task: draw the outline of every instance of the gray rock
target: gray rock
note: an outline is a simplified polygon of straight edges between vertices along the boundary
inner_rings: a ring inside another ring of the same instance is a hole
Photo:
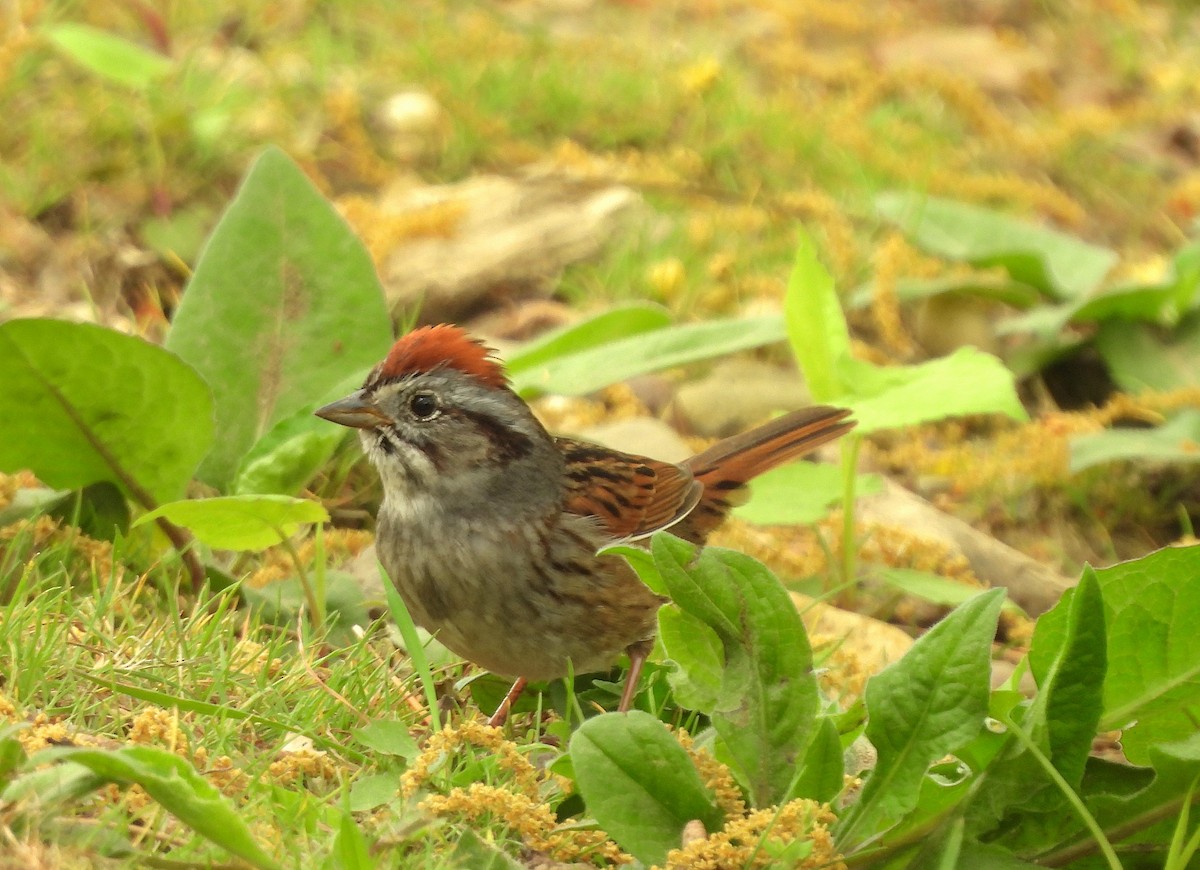
[[[729,359],[717,364],[706,377],[683,386],[677,391],[673,406],[673,415],[682,428],[706,437],[727,437],[759,424],[777,412],[794,410],[812,402],[799,373],[752,359]]]

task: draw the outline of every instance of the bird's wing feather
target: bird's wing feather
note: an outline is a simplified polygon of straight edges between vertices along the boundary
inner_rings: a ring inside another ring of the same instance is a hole
[[[614,539],[632,540],[647,536],[658,530],[668,528],[692,511],[702,495],[703,488],[688,469],[678,465],[610,450],[586,443],[559,437],[556,441],[566,460],[565,478],[567,486],[564,509],[573,514],[597,518]]]

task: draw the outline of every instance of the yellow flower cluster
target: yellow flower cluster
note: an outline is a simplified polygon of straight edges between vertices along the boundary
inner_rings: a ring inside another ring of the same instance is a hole
[[[695,747],[693,738],[684,730],[678,729],[673,732],[677,740],[687,753],[696,768],[705,787],[713,793],[717,805],[727,818],[739,818],[745,814],[746,808],[741,791],[728,767],[717,760],[708,749]]]
[[[431,736],[424,750],[401,777],[401,794],[407,799],[431,784],[430,770],[441,765],[449,754],[470,747],[486,751],[509,777],[506,787],[477,782],[465,787],[452,787],[444,794],[430,794],[421,803],[422,809],[437,816],[458,818],[473,823],[488,820],[502,823],[520,838],[528,848],[563,862],[600,860],[606,863],[627,863],[630,859],[602,831],[560,830],[554,813],[541,797],[542,777],[512,742],[504,739],[502,731],[473,720],[448,727]]]
[[[274,547],[264,553],[257,569],[247,580],[248,585],[259,588],[295,574],[296,566],[291,550],[283,547]],[[334,556],[350,557],[362,551],[373,541],[373,534],[363,530],[341,529],[329,529],[324,534],[324,546],[327,557]],[[293,547],[302,565],[312,566],[316,553],[316,544],[314,538],[306,538]]]
[[[806,841],[810,846],[802,860],[788,865],[803,870],[842,870],[846,867],[834,845],[829,826],[836,818],[827,806],[801,798],[777,808],[765,808],[730,821],[724,829],[669,853],[663,870],[725,870],[729,868],[759,868],[777,865],[776,855],[778,850],[798,841]]]
[[[335,201],[339,212],[363,240],[374,262],[379,267],[396,248],[411,239],[428,238],[452,238],[467,215],[467,204],[461,201],[449,200],[400,212],[381,209],[376,199],[358,195],[346,195]]]
[[[25,535],[29,536],[31,549],[40,550],[52,545],[67,542],[72,550],[90,564],[98,576],[113,578],[112,543],[89,538],[74,527],[64,528],[58,520],[42,514],[34,519],[23,519],[0,529],[0,549]]]

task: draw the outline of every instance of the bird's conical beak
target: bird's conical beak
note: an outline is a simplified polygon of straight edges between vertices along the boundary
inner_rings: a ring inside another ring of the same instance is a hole
[[[388,420],[387,416],[360,390],[344,398],[323,406],[315,411],[315,415],[336,423],[349,427],[363,429],[375,428]]]

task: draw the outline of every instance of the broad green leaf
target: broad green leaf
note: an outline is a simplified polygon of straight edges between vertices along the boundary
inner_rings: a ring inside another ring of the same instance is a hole
[[[1193,711],[1200,702],[1200,646],[1187,640],[1200,634],[1200,545],[1164,549],[1139,559],[1094,571],[1103,597],[1108,638],[1108,671],[1104,687],[1104,712],[1100,725],[1101,730],[1123,729],[1122,744],[1127,758],[1136,765],[1150,761],[1150,749],[1157,744],[1182,740],[1197,733]]]
[[[387,772],[356,777],[350,787],[348,798],[349,809],[355,812],[367,812],[389,803],[397,798],[400,786],[400,772]]]
[[[1122,285],[1097,294],[1079,307],[1073,316],[1076,322],[1094,322],[1118,318],[1156,322],[1169,326],[1176,324],[1184,314],[1196,306],[1200,289],[1200,243],[1192,243],[1179,250],[1174,257],[1168,274],[1159,282],[1141,285]]]
[[[118,84],[142,91],[171,72],[173,64],[169,58],[107,32],[83,24],[63,23],[46,28],[44,32],[49,41],[64,54],[90,71]]]
[[[325,863],[326,870],[372,870],[379,865],[371,855],[369,844],[356,823],[351,812],[341,812],[337,835],[334,840],[330,855]]]
[[[866,703],[869,714],[866,735],[879,754],[876,766],[868,778],[858,804],[844,820],[839,840],[846,847],[858,844],[887,829],[916,806],[922,780],[931,764],[973,739],[983,727],[988,708],[991,651],[1004,591],[999,589],[983,592],[962,605],[922,636],[903,658],[869,680],[866,689]]]
[[[416,756],[419,751],[415,740],[404,723],[393,720],[374,720],[362,728],[354,731],[355,737],[368,748],[382,754],[398,756],[410,760]]]
[[[1058,604],[1039,619],[1030,654],[1031,669],[1039,687],[1037,694],[1019,719],[1021,726],[1072,789],[1079,789],[1101,713],[1102,693],[1106,667],[1106,645],[1103,604],[1094,573],[1086,568],[1078,586],[1064,594]],[[987,770],[987,782],[977,791],[971,814],[973,832],[994,840],[993,827],[1003,832],[1020,828],[1018,836],[1028,843],[1030,832],[1047,827],[1047,821],[1035,818],[1036,814],[1070,815],[1070,809],[1060,789],[1047,777],[1037,759],[1016,741],[1012,741],[1006,754]],[[1049,829],[1062,831],[1056,821],[1050,820]]]
[[[21,722],[0,726],[0,794],[26,759],[25,751],[16,736],[20,731],[28,727],[28,723]]]
[[[971,347],[962,347],[949,356],[910,366],[878,367],[864,361],[846,358],[841,363],[843,381],[853,385],[853,393],[836,400],[851,407],[858,425],[855,433],[866,434],[883,429],[916,425],[959,415],[1001,413],[1017,420],[1028,419],[1017,394],[1012,373],[995,357]]]
[[[599,347],[614,341],[664,328],[671,324],[670,314],[661,306],[638,304],[606,311],[582,321],[545,334],[529,342],[507,357],[505,363],[511,377],[552,366],[556,360]]]
[[[24,801],[44,811],[57,805],[78,799],[97,790],[105,784],[105,779],[98,776],[86,767],[70,762],[46,765],[47,761],[59,757],[61,753],[69,750],[54,748],[35,753],[34,757],[40,766],[15,777],[0,789],[0,802],[9,807]]]
[[[588,720],[572,735],[569,746],[577,783],[590,814],[617,843],[644,864],[664,864],[668,851],[680,846],[683,827],[692,820],[701,820],[708,831],[720,830],[724,821],[686,752],[657,718],[637,710],[626,713],[603,714]]]
[[[325,431],[312,431],[302,432],[279,444],[272,450],[247,462],[239,473],[233,487],[234,494],[290,494],[301,490],[327,462],[346,433],[329,426]]]
[[[795,785],[786,799],[806,798],[825,803],[832,801],[842,790],[845,784],[845,765],[839,734],[833,718],[825,716],[818,719],[813,738],[806,751]]]
[[[725,652],[721,637],[700,618],[671,604],[667,604],[658,611],[659,638],[667,655],[678,668],[669,678],[677,703],[686,708],[696,710],[714,710],[720,706],[725,673]]]
[[[1065,634],[1052,630],[1041,631],[1041,619],[1035,632],[1030,652],[1031,669],[1038,685],[1038,693],[1023,723],[1033,738],[1043,745],[1055,767],[1070,785],[1078,787],[1097,730],[1102,708],[1102,693],[1107,666],[1105,617],[1100,588],[1091,567],[1085,569],[1078,585],[1065,593],[1052,612],[1064,611],[1063,626]]]
[[[314,395],[310,402],[294,413],[281,419],[257,440],[244,457],[232,489],[235,494],[250,493],[294,494],[302,489],[328,460],[339,443],[351,433],[346,428],[317,417],[312,413],[316,408],[341,398],[358,389],[366,378],[367,371],[351,372],[322,395]]]
[[[1200,312],[1193,312],[1182,320],[1174,330],[1168,333],[1155,326],[1118,320],[1105,323],[1096,334],[1095,347],[1103,358],[1118,386],[1125,392],[1138,393],[1200,387]]]
[[[1194,249],[1186,249],[1186,253],[1180,253],[1174,273],[1161,283],[1141,285],[1123,285],[1099,290],[1089,296],[1069,300],[1060,304],[1039,306],[1017,317],[1006,319],[997,329],[1002,334],[1030,332],[1044,340],[1056,338],[1068,323],[1112,323],[1119,331],[1135,322],[1143,322],[1149,325],[1175,326],[1191,307],[1200,276],[1193,261]]]
[[[755,477],[751,485],[751,497],[748,502],[735,508],[733,514],[742,520],[761,525],[813,524],[828,515],[830,508],[842,498],[844,489],[841,468],[833,464],[808,462],[795,462]],[[882,480],[877,474],[857,475],[855,491],[859,496],[880,492],[882,488]]]
[[[255,163],[205,247],[176,314],[165,345],[200,371],[215,391],[218,442],[199,470],[200,479],[226,492],[250,448],[279,421],[301,410],[352,374],[366,370],[384,356],[390,344],[390,323],[385,301],[371,259],[362,244],[300,170],[282,151],[270,147]]]
[[[920,194],[891,192],[877,196],[875,206],[880,215],[900,227],[916,244],[936,255],[982,267],[1003,266],[1015,280],[1037,287],[1055,299],[1073,299],[1085,296],[1098,287],[1119,258],[1114,251],[1087,243],[1073,236],[1045,227],[1012,218],[991,209]]]
[[[777,317],[753,318],[702,322],[657,329],[592,347],[570,355],[547,360],[544,364],[527,368],[512,376],[513,387],[523,395],[549,393],[568,395],[582,395],[635,376],[717,357],[777,342],[785,337],[784,323]]]
[[[147,746],[134,746],[110,751],[87,749],[74,750],[65,756],[103,778],[123,786],[138,784],[159,804],[196,832],[254,866],[261,868],[276,868],[280,866],[258,845],[239,812],[186,760],[166,750]]]
[[[1180,805],[1200,775],[1200,730],[1179,741],[1159,744],[1149,747],[1147,754],[1150,767],[1153,771],[1153,781],[1147,786],[1123,795],[1098,795],[1089,801],[1089,806],[1098,822],[1108,831],[1128,824],[1130,820],[1164,818],[1169,826],[1178,818]],[[1115,773],[1123,773],[1137,782],[1143,781],[1147,768],[1132,768],[1125,765]],[[1077,838],[1085,841],[1089,835],[1080,828]],[[1168,828],[1159,842],[1164,844],[1170,835]]]
[[[172,502],[142,516],[134,524],[138,525],[160,516],[175,524],[190,529],[197,538],[215,549],[242,551],[256,551],[278,544],[292,535],[304,524],[329,521],[328,513],[318,502],[278,495],[241,495]]]
[[[843,379],[838,367],[839,361],[850,356],[851,348],[849,332],[831,274],[819,260],[812,239],[801,230],[794,264],[785,298],[785,319],[788,340],[812,396],[817,401],[829,401],[845,393],[850,385]]]
[[[704,548],[697,559],[691,545],[662,533],[653,537],[651,549],[657,568],[675,607],[707,625],[721,642],[723,663],[713,705],[705,710],[734,762],[735,770],[756,806],[763,807],[784,801],[811,737],[819,702],[810,649],[804,626],[787,591],[762,564],[743,554],[714,547]],[[694,656],[677,645],[666,647],[668,655],[686,671],[686,663],[700,668],[672,679],[673,685],[702,685],[712,698],[712,644],[705,633],[704,656]]]
[[[1166,462],[1200,462],[1200,410],[1188,409],[1180,412],[1161,426],[1153,428],[1108,429],[1100,432],[1076,436],[1070,440],[1070,469],[1073,473],[1098,464],[1120,460],[1144,460]]]
[[[4,421],[4,434],[0,441],[0,471],[32,470],[41,481],[54,488],[75,489],[104,480],[115,484],[129,497],[142,503],[141,492],[154,502],[179,498],[213,439],[212,400],[208,389],[196,372],[172,353],[143,340],[97,326],[44,319],[12,320],[0,326],[0,416]]]
[[[881,568],[877,575],[887,584],[910,595],[918,597],[935,604],[955,607],[964,603],[979,592],[979,588],[935,574],[915,569],[897,568]],[[1015,613],[1024,613],[1018,604],[1006,598],[1002,609]]]

